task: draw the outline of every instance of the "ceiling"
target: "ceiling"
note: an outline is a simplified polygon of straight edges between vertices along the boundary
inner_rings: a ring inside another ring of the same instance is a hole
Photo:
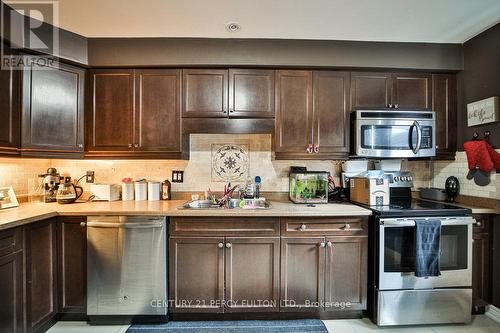
[[[494,0],[83,0],[59,0],[59,26],[87,37],[198,37],[221,38],[273,38],[415,42],[462,43],[500,21],[500,0]],[[225,29],[228,22],[237,22],[242,26],[239,32],[230,32]]]

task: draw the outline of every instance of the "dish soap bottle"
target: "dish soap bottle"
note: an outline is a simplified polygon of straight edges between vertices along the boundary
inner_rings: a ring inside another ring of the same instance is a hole
[[[167,178],[162,184],[162,200],[171,200],[171,184],[169,180]]]
[[[248,177],[245,187],[244,196],[245,199],[253,199],[255,194],[255,185],[251,178],[252,177]]]

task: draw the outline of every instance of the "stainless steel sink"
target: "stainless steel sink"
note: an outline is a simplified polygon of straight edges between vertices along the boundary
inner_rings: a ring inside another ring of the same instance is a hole
[[[245,203],[243,207],[239,206],[233,208],[226,205],[221,206],[216,204],[212,204],[207,200],[191,200],[176,208],[178,209],[199,210],[255,210],[270,209],[271,205],[268,201],[260,199],[242,199]]]

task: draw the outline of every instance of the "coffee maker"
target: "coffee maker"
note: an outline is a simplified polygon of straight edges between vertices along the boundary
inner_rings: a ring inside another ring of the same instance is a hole
[[[40,174],[38,177],[43,178],[44,194],[44,202],[48,203],[49,202],[56,202],[56,196],[59,184],[61,179],[60,175],[55,168],[48,168],[46,174]]]

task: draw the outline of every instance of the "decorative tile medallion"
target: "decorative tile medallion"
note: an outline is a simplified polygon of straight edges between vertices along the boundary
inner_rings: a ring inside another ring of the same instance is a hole
[[[248,176],[249,168],[249,154],[247,145],[225,144],[226,145],[216,144],[212,144],[212,181],[218,181],[222,182],[233,181],[245,181]]]

